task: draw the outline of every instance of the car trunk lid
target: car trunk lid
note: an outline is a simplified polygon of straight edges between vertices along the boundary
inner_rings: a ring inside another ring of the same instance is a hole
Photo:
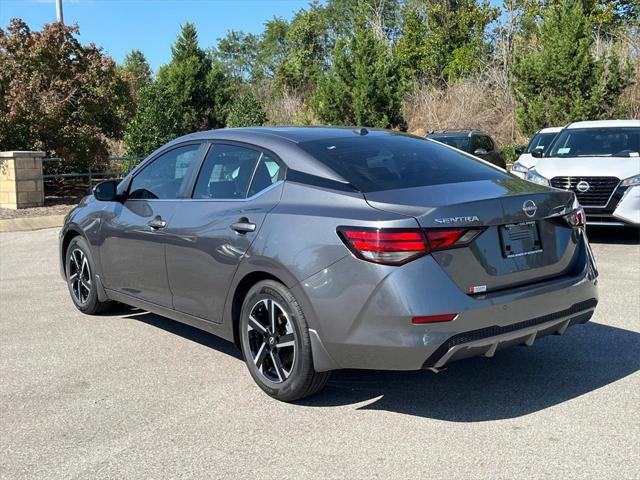
[[[463,290],[470,293],[488,292],[533,283],[565,273],[572,269],[577,252],[577,239],[572,230],[562,219],[562,215],[571,211],[574,196],[569,192],[554,190],[517,179],[507,179],[448,184],[366,193],[366,200],[372,207],[414,217],[423,229],[480,228],[484,231],[465,247],[432,252],[432,255],[454,282]]]

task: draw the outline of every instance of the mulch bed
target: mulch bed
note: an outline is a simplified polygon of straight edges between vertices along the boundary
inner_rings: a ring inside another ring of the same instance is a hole
[[[14,210],[12,209],[0,208],[0,219],[22,218],[44,216],[65,214],[77,205],[81,197],[47,197],[45,200],[45,205],[42,207],[27,208]]]

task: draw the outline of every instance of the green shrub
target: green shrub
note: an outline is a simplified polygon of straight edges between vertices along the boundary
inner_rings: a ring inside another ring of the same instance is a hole
[[[261,126],[267,122],[267,116],[260,100],[252,90],[247,90],[239,95],[229,108],[227,119],[227,127]]]
[[[513,164],[517,160],[520,154],[516,153],[516,148],[520,148],[523,150],[527,147],[524,145],[516,144],[514,145],[510,145],[504,146],[501,150],[505,158],[507,165]]]

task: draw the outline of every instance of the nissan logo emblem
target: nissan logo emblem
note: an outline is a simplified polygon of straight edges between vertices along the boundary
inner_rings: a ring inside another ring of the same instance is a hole
[[[589,183],[583,180],[578,183],[576,187],[579,192],[583,193],[587,192],[590,188],[590,187]]]
[[[529,217],[533,217],[537,211],[537,207],[535,203],[531,200],[528,200],[524,202],[522,209],[525,214]]]

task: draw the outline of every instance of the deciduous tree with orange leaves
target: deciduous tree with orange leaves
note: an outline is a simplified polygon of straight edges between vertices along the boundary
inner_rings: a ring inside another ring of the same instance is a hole
[[[82,45],[78,39],[79,27],[56,23],[45,25],[41,31],[32,31],[23,20],[12,19],[6,31],[0,28],[0,150],[41,150],[64,159],[70,168],[82,168],[90,161],[96,161],[108,155],[107,138],[118,139],[123,135],[125,108],[128,103],[129,89],[118,73],[114,61],[93,44]]]

